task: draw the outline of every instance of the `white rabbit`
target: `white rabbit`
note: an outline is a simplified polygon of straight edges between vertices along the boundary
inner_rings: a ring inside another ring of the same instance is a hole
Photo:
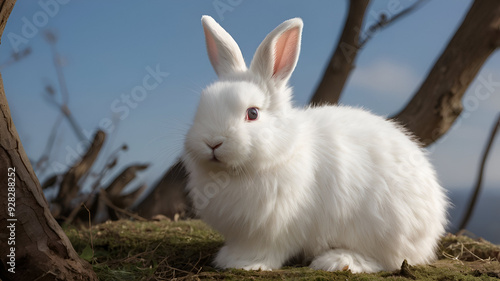
[[[300,48],[302,19],[296,18],[285,21],[267,36],[257,50],[248,70],[238,46],[228,33],[209,16],[203,16],[202,20],[209,58],[220,79],[203,90],[193,124],[186,136],[183,157],[189,175],[187,189],[200,217],[225,237],[225,244],[216,256],[215,265],[221,268],[242,268],[248,270],[267,270],[278,269],[288,260],[297,255],[305,255],[312,268],[333,271],[349,268],[353,272],[372,272],[398,269],[405,258],[411,264],[421,264],[433,261],[438,240],[445,230],[448,200],[425,153],[406,131],[397,124],[363,110],[344,106],[328,106],[303,108],[294,108],[291,103],[291,91],[287,83],[297,63]]]

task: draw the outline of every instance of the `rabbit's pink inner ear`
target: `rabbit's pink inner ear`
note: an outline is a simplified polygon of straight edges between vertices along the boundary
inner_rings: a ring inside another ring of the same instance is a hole
[[[296,60],[298,49],[300,37],[300,28],[296,27],[286,31],[279,37],[275,45],[274,52],[274,58],[273,77],[278,73],[285,71],[288,72],[292,68],[293,68]]]
[[[210,31],[204,26],[203,28],[204,30],[206,40],[207,50],[208,55],[211,63],[217,73],[218,57],[218,50],[216,42],[212,35]]]

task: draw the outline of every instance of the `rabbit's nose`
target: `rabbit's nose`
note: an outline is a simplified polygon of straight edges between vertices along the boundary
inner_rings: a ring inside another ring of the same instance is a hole
[[[224,143],[222,142],[218,142],[220,143],[212,144],[206,143],[208,147],[212,149],[214,151],[218,148]]]

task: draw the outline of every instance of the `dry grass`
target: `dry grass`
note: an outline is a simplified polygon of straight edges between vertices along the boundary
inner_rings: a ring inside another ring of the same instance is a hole
[[[211,267],[210,263],[223,242],[223,238],[199,220],[174,222],[160,221],[138,222],[123,220],[98,225],[88,229],[67,228],[66,231],[76,250],[85,259],[92,263],[95,270],[101,280],[253,280],[406,280],[493,280],[500,278],[499,247],[481,239],[476,240],[463,236],[448,235],[442,239],[439,251],[439,260],[433,264],[424,266],[403,265],[401,270],[371,274],[353,274],[349,272],[330,272],[318,271],[305,267],[295,266],[269,272],[234,270],[219,271]]]
[[[441,251],[440,253],[442,258],[446,258],[454,260],[467,261],[496,261],[500,260],[500,247],[489,242],[481,238],[477,239],[472,239],[466,236],[457,236],[449,234],[441,240]]]

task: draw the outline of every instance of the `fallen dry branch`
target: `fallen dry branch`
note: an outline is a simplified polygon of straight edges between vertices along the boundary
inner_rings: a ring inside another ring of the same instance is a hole
[[[137,199],[148,186],[144,184],[127,194],[121,194],[123,189],[136,177],[136,172],[146,169],[149,165],[131,165],[123,170],[111,183],[106,189],[99,189],[97,193],[97,188],[93,189],[89,194],[85,195],[80,204],[72,210],[66,218],[64,223],[69,224],[75,222],[81,223],[86,221],[86,211],[90,212],[91,216],[90,218],[93,223],[98,223],[109,218],[113,220],[118,220],[121,216],[116,212],[125,214],[131,217],[135,216],[130,212],[126,211]],[[95,182],[93,188],[97,186]],[[99,177],[96,181],[100,181]],[[108,191],[112,190],[112,194]],[[90,206],[87,210],[86,206]]]
[[[85,154],[78,163],[77,163],[67,171],[63,177],[60,187],[60,189],[56,197],[53,201],[53,203],[58,205],[60,209],[61,214],[54,214],[55,218],[60,215],[67,216],[69,212],[73,209],[71,206],[71,202],[76,196],[80,189],[79,181],[88,173],[96,159],[104,143],[106,134],[100,130],[95,135],[93,141]]]
[[[131,165],[126,168],[117,176],[115,178],[105,189],[110,198],[119,197],[122,191],[132,180],[136,178],[136,172],[144,170],[148,167],[148,164],[137,164],[135,165]]]
[[[137,188],[136,188],[131,192],[127,194],[116,197],[112,200],[115,205],[121,208],[129,208],[145,190],[148,186],[146,184],[142,184],[142,185]]]
[[[114,204],[113,203],[104,189],[101,189],[99,195],[98,200],[102,200],[107,207],[115,211],[128,217],[130,217],[140,221],[147,221],[146,219],[136,214],[125,209],[119,207]],[[116,217],[113,219],[115,220],[119,219],[117,215],[118,214],[109,213]]]

